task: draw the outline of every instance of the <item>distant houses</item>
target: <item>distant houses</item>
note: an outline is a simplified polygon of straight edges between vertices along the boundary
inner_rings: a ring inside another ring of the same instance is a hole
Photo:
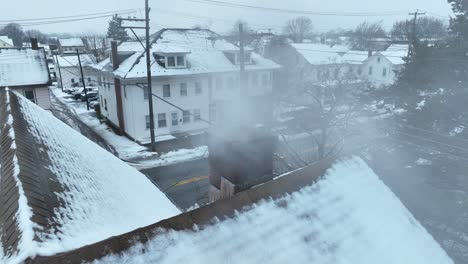
[[[383,51],[365,51],[351,50],[347,46],[306,43],[297,44],[293,43],[286,43],[274,51],[273,59],[277,62],[283,65],[288,73],[288,78],[305,81],[318,85],[325,85],[333,81],[345,81],[353,83],[360,81],[372,87],[379,87],[393,84],[402,70],[405,63],[404,59],[408,53],[408,45],[391,45]]]
[[[45,109],[50,109],[49,85],[51,85],[51,80],[46,55],[44,48],[0,48],[0,88],[8,87],[13,90],[21,94],[34,103]]]
[[[11,39],[7,36],[0,36],[0,48],[7,48],[14,47],[13,40]]]
[[[279,69],[279,65],[248,49],[246,51],[246,83],[244,91],[239,89],[239,48],[225,40],[212,31],[200,29],[164,29],[153,35],[153,44],[151,48],[151,73],[153,77],[152,91],[154,95],[148,95],[146,88],[146,67],[144,50],[139,42],[123,42],[119,46],[115,43],[112,50],[112,57],[92,67],[98,80],[102,114],[117,130],[142,144],[150,143],[150,121],[148,109],[148,96],[154,96],[154,116],[156,140],[185,136],[197,135],[207,130],[214,123],[221,125],[233,122],[227,116],[232,98],[241,98],[245,104],[243,108],[254,108],[249,118],[260,120],[271,118],[271,98],[274,70]]]

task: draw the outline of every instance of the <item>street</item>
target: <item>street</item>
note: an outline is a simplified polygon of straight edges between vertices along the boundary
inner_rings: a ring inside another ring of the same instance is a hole
[[[174,165],[149,169],[140,171],[144,174],[174,202],[180,209],[185,210],[197,204],[201,206],[208,202],[208,191],[209,183],[208,179],[209,171],[208,163],[207,159],[202,159]]]

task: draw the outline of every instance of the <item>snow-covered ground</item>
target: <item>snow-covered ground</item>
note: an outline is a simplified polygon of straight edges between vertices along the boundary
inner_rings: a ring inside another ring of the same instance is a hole
[[[161,166],[165,166],[174,164],[208,157],[208,148],[203,146],[192,149],[181,149],[166,153],[159,153],[153,152],[148,148],[137,143],[124,136],[119,136],[106,124],[102,122],[96,117],[96,113],[93,109],[87,110],[85,102],[75,100],[68,94],[62,92],[59,88],[52,87],[51,90],[57,99],[61,102],[84,123],[95,132],[109,145],[114,149],[118,157],[138,169],[146,169]],[[163,140],[162,137],[159,141]]]

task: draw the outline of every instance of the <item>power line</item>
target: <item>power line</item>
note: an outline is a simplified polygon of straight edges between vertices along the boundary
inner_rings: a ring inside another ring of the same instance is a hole
[[[24,19],[4,20],[0,20],[0,22],[10,22],[14,23],[28,21],[32,21],[51,20],[59,19],[72,18],[83,17],[100,15],[109,14],[114,14],[118,13],[127,12],[132,13],[138,10],[139,9],[123,9],[125,10],[107,11],[109,12],[92,13],[66,16],[54,17],[34,18],[28,19]]]
[[[284,9],[280,8],[266,7],[249,5],[232,3],[213,0],[183,0],[185,1],[206,4],[221,6],[225,6],[229,7],[253,9],[259,10],[276,12],[285,13],[300,14],[318,16],[361,16],[359,17],[366,16],[364,17],[373,16],[399,16],[407,14],[407,12],[398,11],[394,12],[322,12],[302,10]]]

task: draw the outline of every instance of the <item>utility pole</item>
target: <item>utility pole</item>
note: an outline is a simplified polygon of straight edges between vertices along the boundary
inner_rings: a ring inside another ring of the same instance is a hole
[[[152,86],[151,65],[150,42],[150,26],[149,21],[150,23],[149,15],[150,11],[149,4],[149,0],[145,0],[145,4],[146,36],[146,52],[147,74],[147,88],[149,109],[150,127],[151,145],[151,149],[154,153],[155,149],[155,134],[154,130],[155,126],[154,121],[154,111],[153,107]]]
[[[87,88],[86,88],[84,76],[81,61],[80,56],[79,49],[76,49],[76,52],[78,59],[80,70],[81,76],[81,80],[83,84],[83,87],[85,95],[87,108],[88,112],[90,109],[89,102],[87,94]]]
[[[146,89],[148,102],[150,125],[151,151],[156,151],[155,144],[155,130],[154,113],[153,104],[152,87],[151,64],[151,54],[150,47],[151,49],[150,30],[150,20],[149,15],[150,13],[149,0],[145,0],[145,19],[127,18],[120,18],[121,21],[141,22],[145,22],[145,26],[121,26],[121,28],[130,29],[134,35],[137,40],[141,44],[145,51],[147,68],[147,82]],[[133,29],[145,29],[146,44],[143,43]]]
[[[419,15],[424,15],[427,13],[423,12],[419,12],[419,10],[415,10],[417,11],[413,13],[409,13],[410,16],[413,16],[412,28],[411,39],[411,43],[409,44],[408,57],[410,57],[413,55],[414,55],[417,38],[417,19]]]
[[[61,90],[62,92],[64,91],[63,88],[64,90],[63,84],[63,80],[62,78],[60,64],[58,59],[58,55],[55,55],[55,58],[56,60],[59,73],[60,81]]]

